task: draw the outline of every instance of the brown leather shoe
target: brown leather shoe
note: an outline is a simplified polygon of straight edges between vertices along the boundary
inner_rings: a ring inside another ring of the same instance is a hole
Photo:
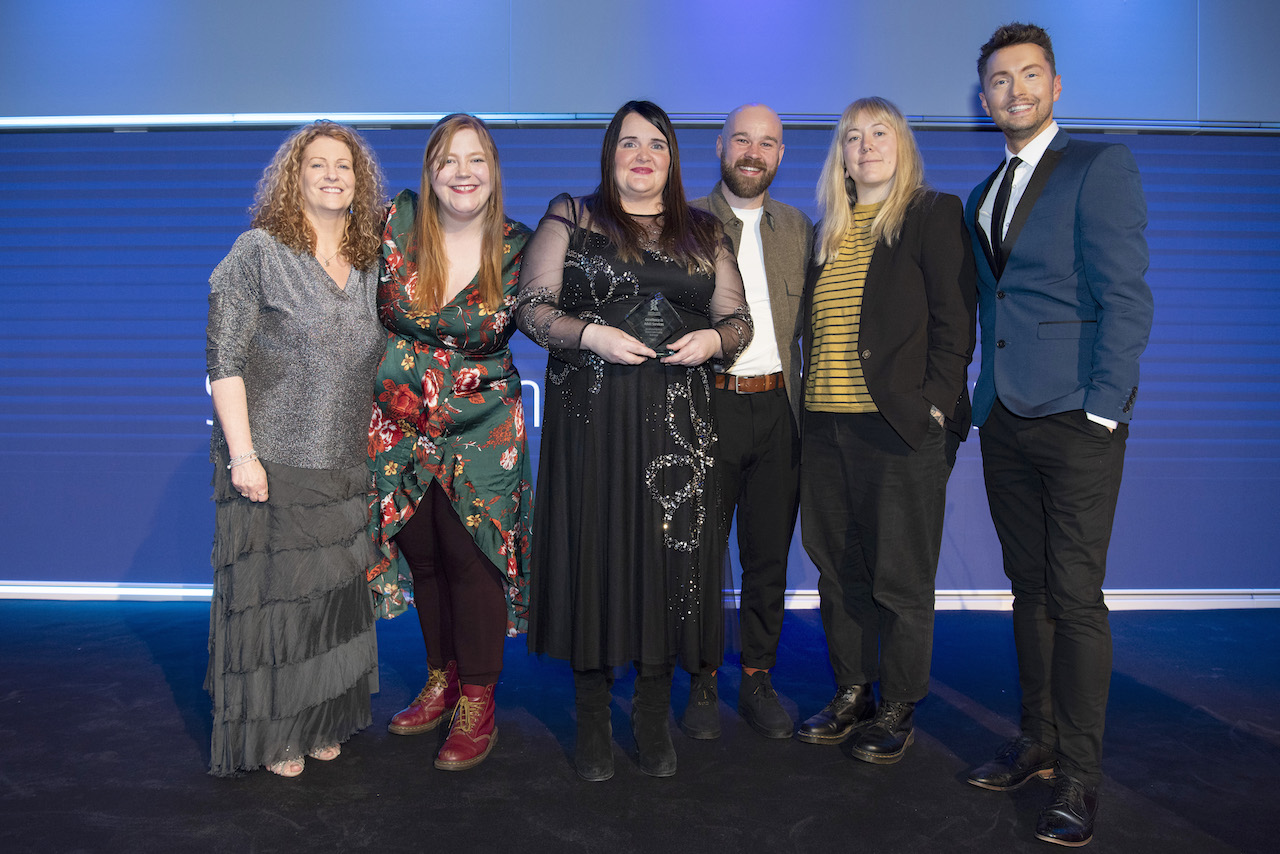
[[[448,737],[440,749],[434,764],[437,769],[452,771],[466,770],[482,762],[489,754],[496,743],[497,732],[494,720],[493,684],[482,686],[462,684],[461,697],[454,712]]]
[[[978,787],[995,791],[1007,791],[1016,789],[1035,777],[1047,779],[1053,777],[1056,758],[1054,751],[1024,734],[1003,745],[996,757],[972,770],[967,777],[967,782]]]
[[[418,735],[435,729],[447,713],[452,712],[457,704],[460,696],[460,687],[456,670],[456,662],[450,661],[443,670],[430,668],[428,681],[413,703],[392,717],[387,730],[396,735]]]

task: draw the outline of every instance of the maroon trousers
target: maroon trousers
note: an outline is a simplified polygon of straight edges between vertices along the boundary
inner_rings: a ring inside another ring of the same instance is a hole
[[[507,618],[505,586],[501,573],[476,545],[440,485],[433,481],[413,515],[394,539],[412,574],[415,601],[426,649],[430,667],[442,670],[448,661],[456,661],[460,681],[465,684],[484,685],[495,684],[500,676]]]

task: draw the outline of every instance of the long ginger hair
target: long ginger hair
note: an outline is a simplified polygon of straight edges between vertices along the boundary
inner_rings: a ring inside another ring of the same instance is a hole
[[[434,312],[444,303],[449,267],[439,215],[439,201],[431,185],[431,179],[443,166],[453,139],[459,131],[468,128],[475,131],[490,167],[491,192],[482,216],[483,233],[480,266],[477,280],[482,303],[491,312],[500,307],[503,299],[501,275],[504,243],[504,220],[501,172],[497,147],[490,132],[483,120],[468,114],[456,113],[445,117],[434,127],[424,152],[418,205],[416,210],[411,251],[416,264],[417,276],[413,305],[417,311]]]

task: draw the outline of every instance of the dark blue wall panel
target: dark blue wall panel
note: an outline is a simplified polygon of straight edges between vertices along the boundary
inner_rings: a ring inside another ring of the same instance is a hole
[[[0,524],[5,558],[0,578],[49,581],[207,582],[212,512],[203,347],[208,274],[246,224],[256,178],[284,134],[273,129],[139,132],[0,133],[0,476],[5,508]],[[1136,153],[1148,195],[1156,324],[1146,356],[1108,578],[1110,588],[1274,588],[1280,455],[1280,137],[1153,135],[1116,136]],[[498,128],[509,214],[534,225],[548,200],[561,191],[586,192],[597,182],[599,128]],[[998,589],[1006,586],[984,498],[976,440],[965,444],[952,479],[939,589]],[[962,196],[997,164],[1002,142],[993,132],[923,131],[918,134],[933,184]],[[812,191],[830,130],[792,129],[774,195],[813,213]],[[368,131],[394,189],[416,184],[426,130]],[[699,196],[715,181],[714,130],[690,128],[679,134],[688,191]],[[513,344],[524,379],[540,386],[545,361],[541,350],[519,335]],[[812,590],[817,575],[796,544],[789,587]],[[528,389],[529,425],[538,423],[539,389]]]

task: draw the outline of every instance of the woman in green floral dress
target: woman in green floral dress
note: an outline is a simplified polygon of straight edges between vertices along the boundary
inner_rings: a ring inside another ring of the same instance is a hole
[[[462,770],[482,762],[496,742],[492,693],[501,671],[504,637],[525,630],[528,536],[532,491],[519,378],[508,346],[521,251],[530,233],[527,226],[504,218],[498,156],[492,137],[482,120],[458,113],[442,120],[432,132],[424,156],[420,195],[406,189],[393,200],[384,234],[378,308],[381,321],[390,332],[378,377],[369,441],[370,463],[378,495],[369,526],[382,556],[369,575],[380,617],[402,613],[410,596],[418,611],[430,673],[422,693],[388,725],[393,734],[414,735],[432,730],[453,710],[451,730],[435,761],[437,769]]]

